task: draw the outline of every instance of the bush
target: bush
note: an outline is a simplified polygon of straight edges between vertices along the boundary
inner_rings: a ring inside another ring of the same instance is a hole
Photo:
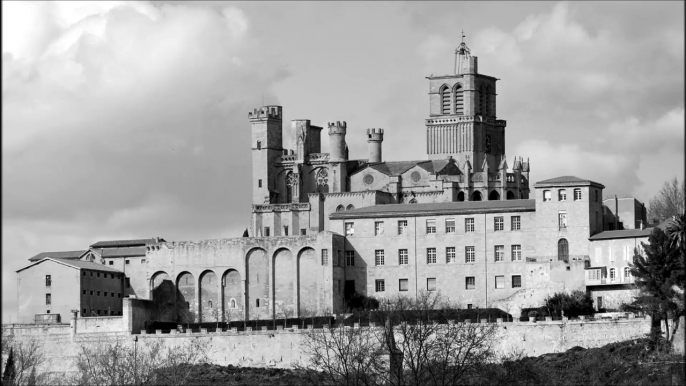
[[[379,308],[379,301],[373,297],[369,297],[355,292],[350,299],[347,300],[347,307],[350,312],[354,311],[369,310],[375,310]]]
[[[588,315],[594,313],[593,305],[593,301],[589,294],[588,294],[583,291],[577,290],[570,293],[555,293],[552,297],[548,297],[545,302],[545,308],[549,309],[555,316],[562,316],[563,311],[565,317],[577,317],[580,315]]]

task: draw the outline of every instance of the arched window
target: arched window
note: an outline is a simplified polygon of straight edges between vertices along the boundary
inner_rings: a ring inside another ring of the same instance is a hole
[[[480,192],[478,191],[477,191],[472,194],[472,200],[470,201],[482,201],[482,197]]]
[[[417,202],[415,198],[412,198],[409,202],[409,204],[416,204]]]
[[[500,200],[500,196],[498,192],[494,190],[489,195],[489,201],[495,201]]]
[[[457,201],[464,201],[465,199],[465,193],[461,191],[460,191],[457,196]]]
[[[558,241],[558,261],[569,261],[568,241],[563,238]]]
[[[257,149],[260,150],[261,150],[261,141],[257,141]]]
[[[442,114],[450,114],[451,100],[451,95],[450,91],[448,87],[444,85],[441,89],[440,96],[441,94]]]
[[[614,282],[616,279],[616,269],[614,268],[610,268],[610,272],[609,273],[610,277],[610,281]]]
[[[336,209],[336,212],[341,212],[345,210],[345,209],[343,205],[339,205]]]
[[[235,299],[231,299],[230,306],[230,308],[236,308],[236,303]]]
[[[630,269],[629,267],[625,267],[624,270],[624,279],[626,280],[630,279]]]
[[[455,109],[454,113],[458,115],[464,115],[464,95],[462,86],[459,83],[455,85],[454,92],[454,98]]]
[[[561,201],[566,201],[567,197],[566,193],[566,189],[559,189],[558,192],[558,200]]]
[[[508,191],[506,196],[507,200],[511,200],[515,199],[515,196],[513,192],[512,191]]]
[[[356,208],[351,204],[347,206],[346,210],[352,210]]]
[[[581,200],[581,189],[579,188],[575,188],[574,191],[574,200],[576,201]]]

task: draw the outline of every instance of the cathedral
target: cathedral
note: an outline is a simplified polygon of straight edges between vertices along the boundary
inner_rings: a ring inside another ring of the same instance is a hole
[[[540,305],[547,296],[557,291],[586,290],[603,305],[629,300],[633,281],[626,269],[631,251],[647,238],[650,229],[643,229],[646,209],[634,198],[625,210],[602,200],[603,184],[569,175],[530,183],[530,163],[520,155],[506,162],[505,120],[496,118],[496,78],[478,73],[478,61],[463,41],[457,49],[453,74],[428,77],[430,109],[425,120],[427,159],[410,161],[383,161],[384,128],[351,129],[350,135],[367,135],[368,158],[349,160],[346,121],[328,122],[327,127],[330,153],[321,153],[323,127],[306,120],[291,120],[291,149],[284,148],[282,106],[264,106],[247,114],[252,133],[252,218],[247,237],[193,241],[167,241],[158,238],[99,242],[82,251],[45,253],[32,257],[30,265],[18,271],[19,317],[37,321],[39,315],[67,315],[71,308],[85,316],[110,315],[117,305],[94,307],[103,282],[91,278],[108,277],[109,302],[125,296],[151,300],[155,310],[150,319],[184,322],[282,318],[345,313],[354,294],[380,298],[436,291],[460,308],[498,307],[518,317],[520,308]],[[61,295],[53,277],[45,290],[31,279],[45,274],[52,265],[71,273],[70,286],[81,291]]]

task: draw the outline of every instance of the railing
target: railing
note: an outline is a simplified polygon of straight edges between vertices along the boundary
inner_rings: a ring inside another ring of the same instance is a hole
[[[308,161],[312,162],[313,161],[328,161],[330,156],[329,153],[310,153],[308,157]]]
[[[310,203],[287,203],[285,204],[273,204],[257,205],[253,205],[253,212],[268,212],[291,211],[305,211],[310,210]]]
[[[281,162],[293,162],[297,159],[297,155],[293,154],[294,155],[282,155],[281,158]]]

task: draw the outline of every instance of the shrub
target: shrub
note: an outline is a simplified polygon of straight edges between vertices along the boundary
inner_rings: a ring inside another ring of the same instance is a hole
[[[564,316],[571,317],[576,317],[580,315],[587,315],[593,313],[593,301],[589,294],[588,294],[583,291],[577,290],[570,293],[556,293],[552,296],[547,298],[545,302],[545,307],[551,311],[555,316],[562,316],[562,312],[564,312]]]

